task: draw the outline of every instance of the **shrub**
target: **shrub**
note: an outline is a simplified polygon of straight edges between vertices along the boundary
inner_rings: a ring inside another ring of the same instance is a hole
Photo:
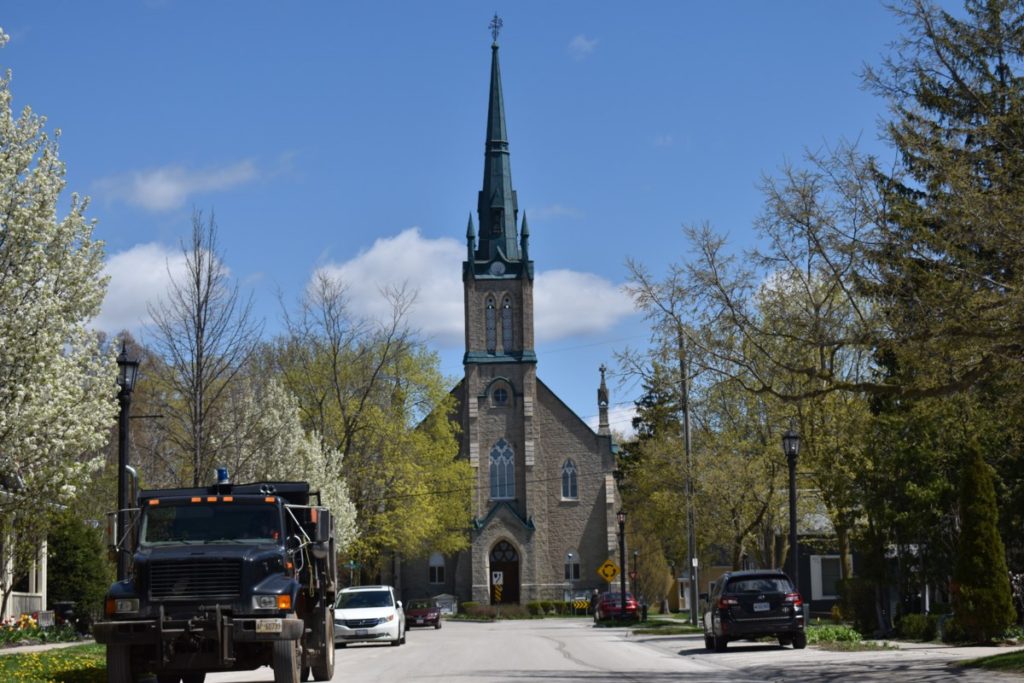
[[[460,604],[460,612],[468,614],[472,610],[478,607],[479,603],[475,601],[465,601]]]
[[[875,586],[870,580],[854,577],[840,581],[839,588],[842,606],[841,611],[842,615],[851,620],[854,628],[861,633],[874,633],[878,628],[877,617],[875,607]]]
[[[910,640],[932,641],[936,638],[938,627],[938,619],[935,615],[914,613],[903,615],[900,619],[897,625],[897,634],[902,638]]]
[[[967,631],[955,616],[950,616],[941,622],[941,638],[943,642],[950,643],[962,643],[967,642],[970,638]]]
[[[863,639],[861,633],[855,629],[848,626],[828,624],[830,625],[817,625],[811,626],[806,629],[808,643],[845,642],[859,642]]]
[[[526,607],[528,611],[531,616],[544,616],[543,601],[532,601],[527,603]]]

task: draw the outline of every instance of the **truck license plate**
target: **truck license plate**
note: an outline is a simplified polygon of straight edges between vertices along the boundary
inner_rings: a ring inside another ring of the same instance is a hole
[[[280,633],[282,630],[282,619],[256,619],[256,633]]]

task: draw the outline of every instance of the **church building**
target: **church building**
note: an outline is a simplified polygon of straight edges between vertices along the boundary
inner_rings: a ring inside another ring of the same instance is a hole
[[[577,594],[608,586],[596,571],[608,558],[617,558],[617,492],[613,474],[616,464],[608,420],[608,394],[602,366],[598,391],[599,428],[596,433],[538,378],[534,338],[534,267],[529,248],[530,234],[525,212],[520,222],[517,196],[513,186],[500,73],[497,17],[494,23],[483,180],[477,203],[478,231],[471,213],[466,233],[466,259],[462,264],[465,330],[464,377],[454,389],[462,431],[459,457],[468,459],[477,480],[472,499],[471,548],[454,556],[435,555],[403,564],[401,582],[405,598],[453,594],[459,601],[474,600],[481,604],[563,600],[570,591]]]

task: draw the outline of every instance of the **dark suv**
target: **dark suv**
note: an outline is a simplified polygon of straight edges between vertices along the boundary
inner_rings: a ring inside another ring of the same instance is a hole
[[[722,653],[730,640],[750,639],[767,636],[777,637],[780,645],[791,645],[797,649],[806,648],[805,618],[802,598],[786,574],[777,570],[750,570],[726,573],[716,583],[707,598],[707,607],[703,617],[705,647]]]

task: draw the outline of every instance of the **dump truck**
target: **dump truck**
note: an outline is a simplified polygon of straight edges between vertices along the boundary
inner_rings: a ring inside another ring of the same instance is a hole
[[[333,608],[338,586],[332,515],[306,482],[260,482],[232,485],[223,469],[210,487],[142,490],[132,497],[135,507],[108,514],[108,543],[113,554],[128,554],[127,575],[112,585],[106,597],[104,617],[94,625],[95,639],[107,645],[107,670],[109,683],[129,683],[144,675],[155,675],[158,683],[203,683],[206,673],[273,667],[275,683],[296,683],[311,676],[319,682],[332,679],[334,667],[334,631]]]

